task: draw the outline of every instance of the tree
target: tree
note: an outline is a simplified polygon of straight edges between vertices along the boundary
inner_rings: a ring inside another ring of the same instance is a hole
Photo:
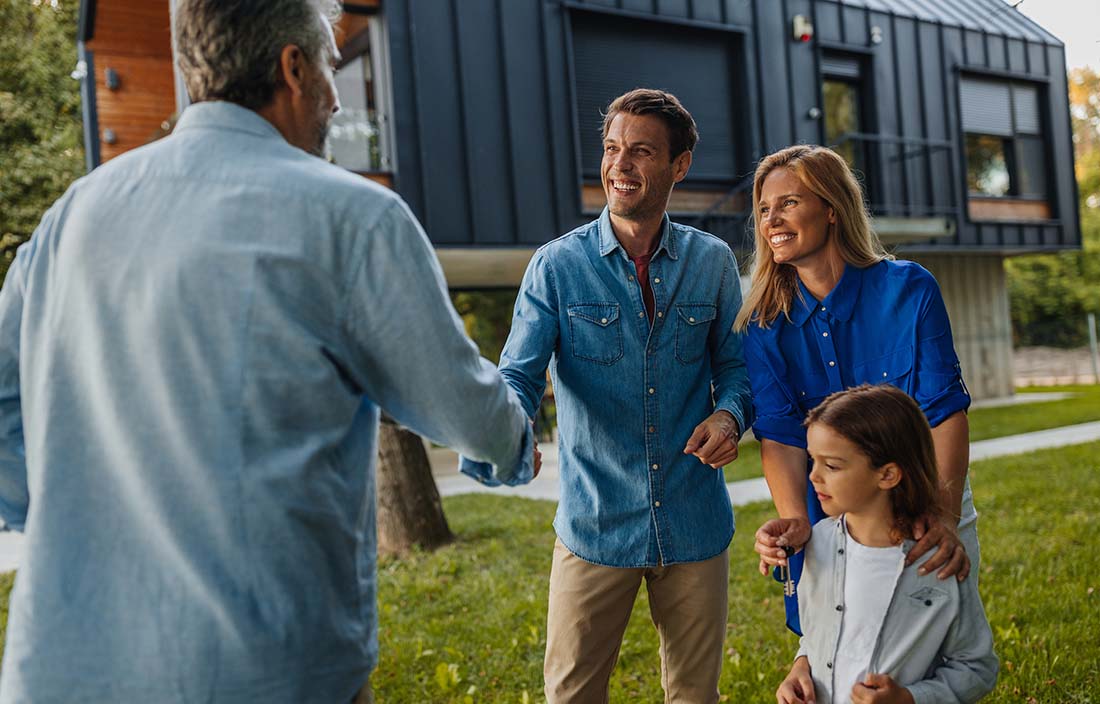
[[[76,37],[79,3],[75,0],[0,0],[0,105],[0,282],[5,275],[18,247],[30,237],[45,211],[84,170],[79,83],[69,75],[76,63]]]
[[[1011,306],[1014,341],[1020,345],[1043,345],[1074,347],[1086,344],[1087,334],[1084,322],[1089,312],[1100,316],[1100,74],[1088,67],[1072,69],[1068,77],[1075,158],[1075,172],[1078,188],[1083,251],[1021,257],[1007,260],[1006,269]]]
[[[447,522],[422,439],[414,433],[396,424],[390,417],[383,415],[379,431],[379,459],[376,477],[378,550],[387,554],[404,554],[415,546],[428,551],[451,542],[454,537]]]

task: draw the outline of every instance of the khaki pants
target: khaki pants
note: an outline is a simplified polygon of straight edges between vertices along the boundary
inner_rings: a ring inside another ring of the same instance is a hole
[[[544,669],[547,704],[599,704],[607,702],[609,681],[641,581],[645,579],[650,601],[650,613],[659,635],[665,704],[710,704],[718,701],[717,685],[721,669],[728,608],[728,550],[706,561],[653,568],[612,568],[588,563],[572,554],[559,540],[555,545],[550,584],[546,651]]]

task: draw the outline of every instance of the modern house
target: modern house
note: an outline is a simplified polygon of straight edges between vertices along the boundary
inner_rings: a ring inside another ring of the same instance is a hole
[[[902,257],[918,260],[937,275],[945,295],[967,381],[976,398],[1012,394],[1011,339],[1003,260],[1011,254],[1078,248],[1080,238],[1063,44],[1001,0],[348,0],[338,33],[343,59],[337,78],[344,110],[336,117],[331,145],[335,162],[398,190],[425,225],[453,287],[515,286],[534,248],[594,217],[604,205],[599,179],[601,109],[615,96],[636,86],[660,87],[678,95],[695,116],[702,136],[692,170],[671,201],[673,217],[722,236],[744,260],[750,247],[748,202],[754,165],[762,155],[796,142],[834,145],[862,174],[878,233]],[[158,136],[187,100],[173,72],[170,41],[171,0],[83,0],[80,30],[88,168]]]

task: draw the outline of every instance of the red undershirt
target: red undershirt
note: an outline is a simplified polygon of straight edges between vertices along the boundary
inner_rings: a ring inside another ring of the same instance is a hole
[[[635,266],[637,278],[643,294],[643,300],[648,316],[649,320],[652,324],[654,318],[655,306],[655,299],[651,283],[648,274],[648,268],[653,252],[639,257],[629,257]]]

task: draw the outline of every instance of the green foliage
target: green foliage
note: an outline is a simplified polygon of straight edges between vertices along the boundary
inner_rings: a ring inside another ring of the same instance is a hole
[[[1055,391],[1071,392],[1073,396],[1062,400],[973,409],[969,412],[970,438],[971,442],[1095,421],[1100,418],[1100,385],[1078,385],[1061,387],[1046,387],[1035,390],[1044,392]],[[1020,392],[1025,397],[1027,392]]]
[[[465,325],[467,333],[479,347],[481,354],[495,363],[499,363],[500,355],[510,330],[514,305],[518,289],[502,289],[498,290],[464,291],[452,293],[452,300]]]
[[[1020,257],[1005,262],[1015,344],[1026,346],[1042,345],[1064,347],[1078,347],[1087,343],[1086,315],[1090,312],[1100,317],[1100,74],[1087,67],[1072,70],[1069,75],[1070,96],[1083,251]],[[1063,216],[1069,221],[1070,213]]]
[[[0,281],[6,273],[17,247],[29,238],[45,211],[84,170],[79,83],[69,75],[76,63],[77,0],[0,0],[0,105]]]

